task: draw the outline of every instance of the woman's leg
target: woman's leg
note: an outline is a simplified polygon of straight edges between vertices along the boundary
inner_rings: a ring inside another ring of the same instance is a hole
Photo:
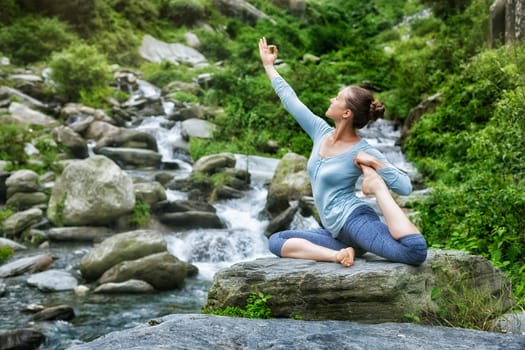
[[[427,246],[425,240],[418,230],[410,221],[402,210],[393,199],[383,180],[373,169],[363,166],[364,175],[363,190],[364,194],[375,194],[379,206],[385,218],[386,224],[382,222],[372,208],[363,205],[352,212],[338,237],[344,243],[355,247],[359,247],[392,261],[415,265],[419,265],[425,261],[427,254]]]
[[[354,263],[355,252],[353,248],[347,246],[333,238],[327,230],[321,229],[316,230],[300,231],[291,230],[283,231],[273,234],[269,239],[269,246],[271,251],[276,255],[282,257],[309,259],[317,261],[337,262],[346,267],[350,266]]]
[[[367,195],[373,194],[386,221],[389,231],[393,238],[397,240],[405,236],[413,234],[419,231],[395,201],[391,195],[389,190],[384,181],[375,170],[367,166],[362,165],[363,175],[362,192]]]

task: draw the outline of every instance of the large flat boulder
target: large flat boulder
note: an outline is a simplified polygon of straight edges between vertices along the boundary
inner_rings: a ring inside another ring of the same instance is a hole
[[[462,296],[476,296],[481,303],[496,313],[508,310],[513,304],[512,293],[508,279],[487,260],[482,257],[458,251],[438,251],[430,251],[427,261],[419,267],[390,262],[368,253],[356,260],[352,267],[345,268],[335,263],[324,263],[298,259],[263,258],[236,264],[215,274],[205,307],[210,310],[222,309],[228,306],[245,307],[247,299],[251,293],[260,292],[271,296],[268,302],[273,317],[301,318],[307,320],[344,320],[368,323],[402,322],[407,320],[407,316],[420,318],[423,323],[429,315],[447,311],[455,297],[460,302]]]
[[[433,349],[447,350],[468,349],[486,350],[493,349],[520,350],[525,347],[525,336],[495,333],[455,328],[434,327],[403,323],[365,324],[343,321],[305,321],[286,319],[274,319],[268,320],[235,318],[196,314],[177,314],[149,321],[147,325],[143,325],[130,329],[111,333],[88,343],[72,346],[68,350],[113,350],[122,349],[147,350],[151,349],[162,350],[193,349],[197,350],[230,349],[298,349],[302,350],[363,349],[375,350],[380,349],[397,349],[410,350]]]

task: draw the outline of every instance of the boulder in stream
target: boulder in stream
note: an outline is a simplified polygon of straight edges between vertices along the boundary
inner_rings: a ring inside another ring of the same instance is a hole
[[[80,264],[80,269],[82,276],[88,280],[94,280],[100,277],[105,271],[118,264],[124,261],[138,259],[153,254],[167,251],[167,244],[162,233],[151,230],[136,230],[115,235],[106,239],[92,249],[82,257]]]
[[[150,284],[157,290],[167,290],[181,288],[184,284],[185,278],[189,275],[195,275],[198,270],[192,265],[182,261],[167,252],[160,252],[162,253],[153,254],[136,260],[124,261],[114,266],[108,270],[99,278],[98,283],[102,284],[113,282],[124,282],[131,279],[144,281]]]
[[[27,349],[25,350],[35,349],[39,348],[42,343],[44,342],[45,338],[44,334],[39,331],[32,329],[26,328],[28,329],[20,329],[0,332],[0,349],[7,350]]]
[[[113,222],[121,216],[132,212],[135,204],[134,190],[131,178],[107,157],[98,155],[84,160],[73,162],[66,166],[53,188],[47,212],[48,217],[55,225],[60,226],[104,225]]]

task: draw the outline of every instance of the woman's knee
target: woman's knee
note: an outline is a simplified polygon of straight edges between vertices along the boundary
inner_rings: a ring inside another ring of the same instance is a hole
[[[268,242],[269,250],[275,255],[279,257],[281,257],[281,250],[283,245],[286,240],[285,238],[281,237],[280,232],[278,232],[271,235]]]
[[[426,260],[427,256],[428,250],[427,244],[424,238],[421,234],[416,234],[412,235],[403,237],[400,241],[404,246],[408,248],[407,253],[407,263],[413,265],[418,266],[422,264]]]

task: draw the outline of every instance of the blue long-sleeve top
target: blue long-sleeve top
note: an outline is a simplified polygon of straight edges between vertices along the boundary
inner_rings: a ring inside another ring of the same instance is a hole
[[[305,132],[309,135],[313,142],[313,148],[307,164],[307,169],[310,179],[314,201],[323,225],[334,237],[338,235],[350,213],[357,207],[366,204],[356,196],[356,182],[362,174],[362,170],[354,164],[354,159],[359,151],[363,151],[377,158],[387,166],[378,170],[378,174],[382,177],[389,188],[396,193],[402,195],[407,195],[413,190],[409,176],[393,166],[381,152],[371,146],[366,140],[362,139],[343,153],[335,156],[322,158],[319,153],[319,149],[325,139],[335,128],[331,126],[323,119],[316,115],[300,101],[295,92],[283,78],[279,76],[272,79],[271,83],[286,110],[295,118]]]

